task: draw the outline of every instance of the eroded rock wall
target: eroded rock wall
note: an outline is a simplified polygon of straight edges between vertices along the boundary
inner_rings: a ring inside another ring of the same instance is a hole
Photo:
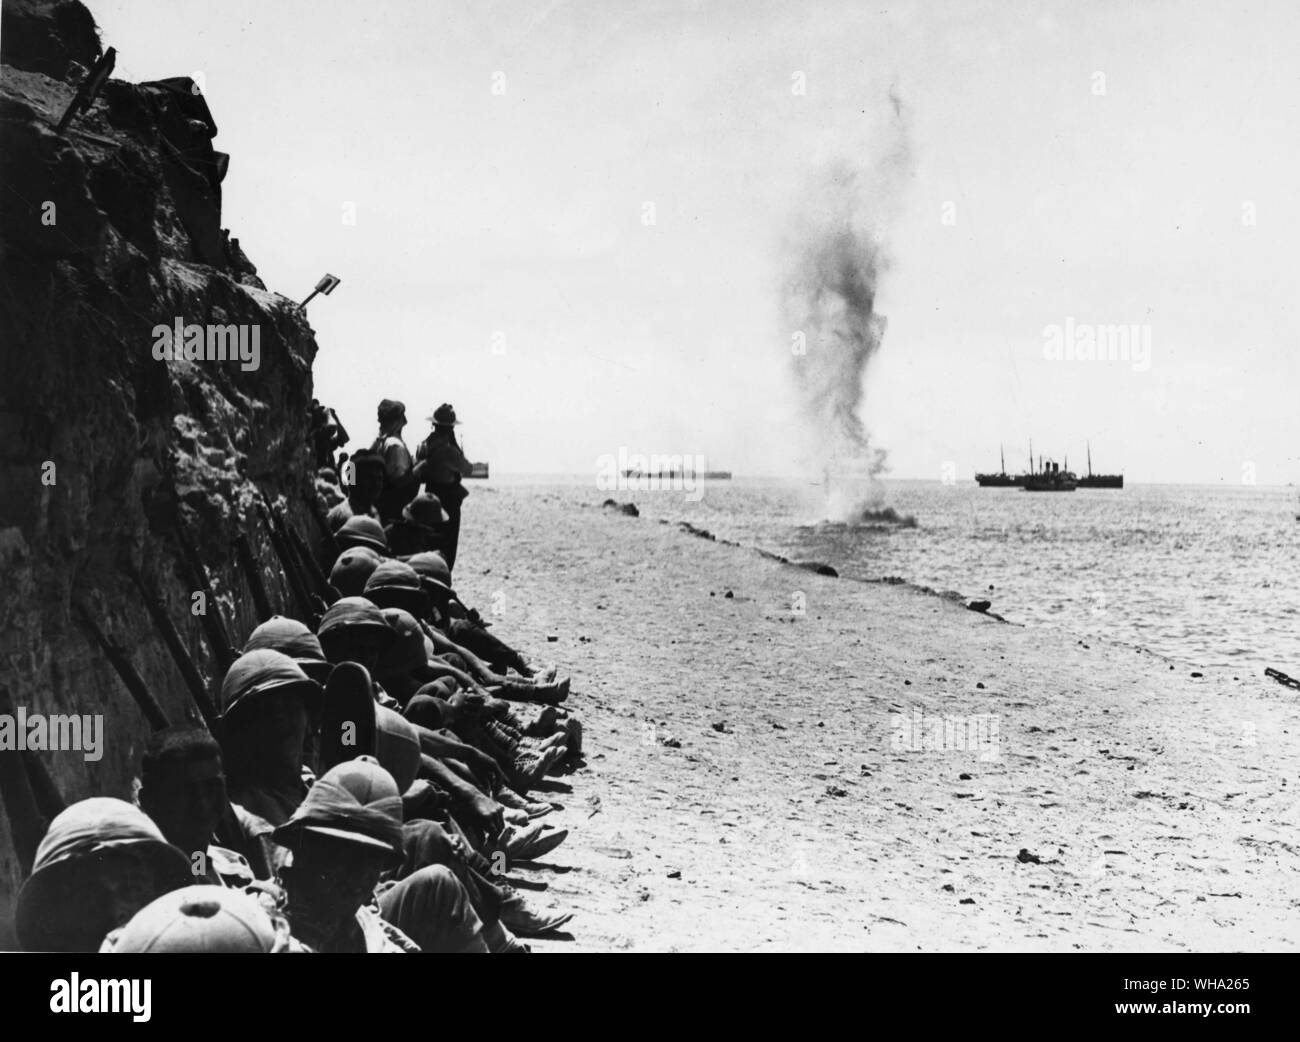
[[[232,539],[246,532],[275,609],[289,606],[289,595],[256,505],[261,491],[285,508],[287,521],[309,540],[314,537],[308,423],[315,341],[298,304],[265,289],[237,244],[221,229],[220,190],[227,159],[211,147],[216,128],[205,102],[186,79],[139,85],[110,80],[91,107],[60,136],[54,128],[100,48],[91,17],[80,3],[5,0],[0,73],[0,579],[0,690],[29,712],[104,714],[103,759],[90,763],[76,750],[40,754],[66,801],[99,794],[128,798],[149,724],[75,610],[81,604],[104,633],[122,648],[171,721],[200,720],[194,704],[128,573],[133,566],[160,596],[206,681],[220,681],[193,602],[194,581],[180,559],[176,524],[189,534],[211,572],[220,610],[236,645],[256,623],[248,586],[232,551]],[[236,360],[157,360],[155,327],[179,320],[184,324],[256,327],[259,340],[258,367]],[[22,878],[6,818],[0,810],[0,948],[12,947],[11,901]]]

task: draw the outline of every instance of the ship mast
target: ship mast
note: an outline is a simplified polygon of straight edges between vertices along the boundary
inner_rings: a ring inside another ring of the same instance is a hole
[[[1000,451],[1001,473],[1005,476],[1006,473],[1005,468],[1005,461],[1003,448],[1000,443]]]
[[[1091,469],[1090,450],[1090,441],[1088,444],[1088,475],[1091,479],[1092,473]]]

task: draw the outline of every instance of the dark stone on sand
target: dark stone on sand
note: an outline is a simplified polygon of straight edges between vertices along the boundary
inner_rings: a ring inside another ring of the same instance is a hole
[[[991,602],[987,600],[972,600],[967,605],[968,610],[984,613],[991,607]]]
[[[973,905],[977,902],[972,898],[962,898],[959,903],[965,905]]]
[[[959,780],[970,780],[972,776],[967,773],[960,773],[959,776]]]
[[[733,599],[734,595],[731,590],[727,590],[724,594],[724,599]]]
[[[975,685],[977,689],[985,689],[985,685],[981,682],[977,682],[976,685]]]
[[[825,791],[827,795],[834,797],[844,797],[848,796],[847,790],[835,785],[828,785]]]
[[[551,635],[547,634],[546,640],[553,643],[558,641],[558,635]]]
[[[674,870],[667,873],[667,878],[674,879],[680,879],[682,874],[680,870]]]
[[[1017,860],[1021,863],[1043,864],[1041,858],[1036,855],[1031,853],[1026,849],[1022,847],[1017,856]]]
[[[811,562],[789,562],[795,566],[821,575],[836,578],[840,577],[838,571],[833,567],[826,563],[809,561]]]
[[[640,517],[638,508],[632,503],[620,504],[611,498],[605,500],[602,504],[603,508],[615,510],[627,516],[636,517]]]
[[[1204,673],[1194,671],[1189,675],[1193,678],[1202,678]]]
[[[717,721],[710,724],[712,729],[719,733],[729,733],[726,721]]]

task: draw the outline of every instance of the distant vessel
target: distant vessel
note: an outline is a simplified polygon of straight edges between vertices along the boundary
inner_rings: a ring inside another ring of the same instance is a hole
[[[1001,470],[996,474],[984,473],[976,473],[975,478],[980,487],[1020,487],[1024,485],[1025,475],[1013,475],[1006,474],[1004,453],[1001,445],[1000,447]]]
[[[489,476],[489,464],[486,462],[472,462],[470,466],[470,471],[466,478],[487,479]]]
[[[1074,491],[1078,485],[1078,480],[1073,473],[1050,460],[1043,463],[1040,457],[1040,465],[1038,469],[1025,476],[1023,490],[1033,492],[1065,492]]]
[[[729,480],[733,477],[731,471],[715,471],[709,470],[698,472],[691,470],[674,469],[655,472],[642,471],[637,469],[628,469],[621,472],[624,478],[669,480],[689,478],[690,479],[699,478],[715,480]]]
[[[1093,474],[1091,469],[1090,448],[1090,443],[1088,449],[1088,472],[1086,476],[1082,476],[1077,479],[1079,487],[1091,488],[1123,489],[1123,474]]]

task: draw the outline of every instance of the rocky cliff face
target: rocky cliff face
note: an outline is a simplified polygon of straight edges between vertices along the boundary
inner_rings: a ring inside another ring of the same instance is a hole
[[[135,85],[109,79],[90,107],[60,135],[54,128],[101,51],[93,20],[81,3],[4,0],[0,68],[0,573],[0,695],[31,713],[103,714],[103,758],[91,763],[77,750],[38,753],[66,801],[99,794],[128,798],[148,724],[78,611],[123,649],[170,721],[199,720],[192,699],[129,574],[133,568],[160,597],[206,681],[220,679],[195,606],[193,573],[182,565],[176,527],[189,534],[212,575],[219,610],[237,645],[256,623],[248,587],[230,546],[245,532],[276,610],[288,605],[287,591],[255,503],[264,491],[304,537],[312,534],[308,419],[315,341],[299,305],[264,288],[235,241],[221,229],[220,190],[228,159],[211,147],[217,125],[189,79]],[[22,877],[7,821],[0,811],[0,948],[13,946],[10,905]],[[174,360],[158,328],[180,322],[190,350]],[[242,332],[244,355],[231,361],[212,356],[232,352]]]

